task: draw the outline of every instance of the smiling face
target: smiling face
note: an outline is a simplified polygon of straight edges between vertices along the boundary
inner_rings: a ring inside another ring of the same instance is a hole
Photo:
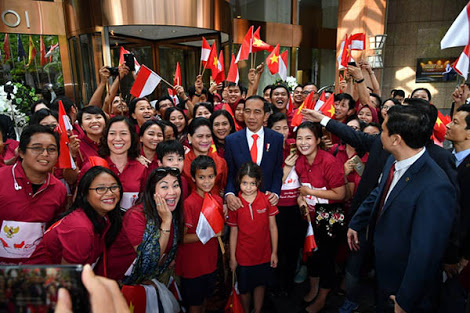
[[[258,190],[258,184],[256,180],[256,178],[251,177],[247,175],[244,175],[241,180],[240,183],[240,190],[244,196],[248,197],[256,194]]]
[[[239,103],[236,108],[234,115],[235,115],[235,119],[239,122],[244,122],[244,116],[243,112],[244,108],[244,104],[243,103]]]
[[[195,117],[203,117],[207,119],[209,119],[211,115],[210,111],[205,107],[203,106],[199,106],[195,113]]]
[[[180,199],[181,193],[181,189],[177,177],[176,177],[169,174],[164,177],[156,183],[155,188],[155,194],[157,194],[166,202],[167,206],[170,211],[174,211],[175,210]]]
[[[293,95],[293,99],[295,104],[300,105],[303,101],[303,93],[302,95],[303,88],[299,86],[297,86],[294,90]]]
[[[264,92],[263,97],[266,101],[271,102],[270,93],[271,93],[271,89],[269,88],[270,89],[266,89]]]
[[[169,121],[174,124],[177,128],[178,133],[181,134],[184,130],[186,125],[186,121],[182,112],[175,110],[170,114]]]
[[[228,90],[227,99],[229,104],[233,104],[238,100],[241,98],[241,91],[239,87],[240,86],[229,86],[227,92]]]
[[[372,113],[369,107],[364,107],[359,111],[358,116],[358,118],[366,123],[369,123],[373,121],[373,118]]]
[[[162,157],[162,161],[160,162],[159,160],[159,166],[168,167],[174,167],[179,169],[181,174],[183,172],[184,162],[184,156],[178,154],[174,152],[170,153],[168,153]]]
[[[215,172],[213,167],[209,167],[205,169],[200,169],[196,170],[195,176],[196,177],[192,178],[195,183],[197,192],[203,197],[204,193],[208,193],[211,191],[215,184],[216,177]]]
[[[112,114],[113,114],[117,115],[126,113],[128,111],[128,107],[127,105],[120,96],[115,96],[112,103]]]
[[[296,141],[297,149],[301,154],[307,156],[307,157],[317,152],[318,146],[320,142],[320,138],[317,138],[311,130],[307,128],[300,128],[297,132]]]
[[[383,105],[381,109],[381,114],[384,119],[387,115],[388,110],[393,106],[396,104],[393,101],[389,100],[387,101],[383,104]]]
[[[131,134],[128,125],[123,121],[119,121],[111,124],[108,134],[107,139],[107,144],[109,148],[111,154],[121,155],[127,152],[131,146],[132,139],[131,138]]]
[[[336,120],[341,121],[345,120],[347,117],[353,113],[353,110],[349,110],[349,100],[347,99],[342,99],[339,103],[335,102],[335,116]]]
[[[160,116],[164,117],[167,109],[174,106],[172,102],[168,99],[164,99],[166,100],[161,100],[159,103],[159,111],[158,111]]]
[[[285,113],[287,104],[288,102],[288,92],[283,88],[276,88],[272,93],[271,102],[279,111]]]
[[[285,142],[287,138],[289,133],[289,129],[288,125],[287,120],[280,120],[282,121],[275,122],[272,127],[272,131],[273,130],[283,135],[284,139],[284,143]]]
[[[231,128],[229,121],[224,115],[219,115],[214,119],[213,124],[213,131],[215,136],[218,140],[223,141],[227,135],[228,136],[230,134]]]
[[[155,124],[147,128],[144,133],[140,140],[145,147],[152,150],[155,150],[158,144],[164,140],[164,134],[162,130],[159,125]]]
[[[100,114],[96,114],[84,113],[82,117],[81,126],[82,128],[88,135],[101,136],[103,132],[106,123],[104,117]]]
[[[251,99],[246,101],[244,108],[244,119],[245,123],[250,131],[256,132],[262,127],[266,117],[264,110],[264,102],[259,99]]]
[[[136,107],[134,113],[132,113],[132,117],[136,120],[139,127],[148,120],[152,118],[153,110],[153,109],[148,101],[145,100],[141,100],[136,103]]]
[[[100,194],[95,190],[89,190],[88,192],[87,199],[92,208],[101,216],[104,216],[115,208],[120,199],[120,191],[118,187],[112,192],[108,188],[104,194]],[[89,189],[100,187],[104,187],[119,186],[117,182],[112,175],[102,172],[96,176],[90,185]]]
[[[29,144],[28,144],[25,152],[19,150],[19,154],[22,159],[22,165],[25,170],[25,172],[29,173],[46,174],[51,171],[53,167],[56,163],[58,158],[57,145],[55,138],[51,134],[45,133],[37,133],[33,135],[32,134]],[[48,153],[46,150],[39,154],[34,150],[35,147],[50,148],[55,148],[56,152],[54,153]]]
[[[207,126],[199,126],[195,131],[193,135],[188,135],[189,140],[191,143],[192,147],[196,153],[196,155],[203,154],[203,155],[207,155],[211,145],[212,141],[212,134],[209,127]]]

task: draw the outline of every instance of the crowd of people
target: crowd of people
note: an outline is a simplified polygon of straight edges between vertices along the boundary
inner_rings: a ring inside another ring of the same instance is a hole
[[[334,97],[335,115],[330,118],[317,111],[302,108],[303,121],[297,128],[292,126],[292,119],[308,96],[319,99],[318,85],[307,83],[291,89],[282,84],[259,86],[263,65],[250,70],[248,88],[234,83],[204,85],[200,75],[190,87],[174,86],[177,97],[162,96],[152,104],[147,98],[132,98],[127,104],[119,90],[120,79],[132,74],[124,64],[119,69],[119,76],[105,93],[110,73],[104,66],[100,71],[100,84],[87,105],[81,108],[65,96],[41,100],[31,105],[31,120],[16,142],[7,118],[1,118],[0,163],[0,264],[90,264],[96,274],[118,281],[120,286],[153,285],[158,281],[166,285],[170,277],[176,278],[181,289],[182,305],[190,312],[203,312],[216,287],[231,285],[230,270],[236,278],[244,312],[261,312],[266,291],[277,297],[289,295],[297,281],[308,280],[309,289],[303,298],[305,312],[321,312],[332,289],[347,295],[339,312],[352,312],[358,308],[362,292],[359,283],[364,276],[375,272],[377,312],[464,312],[470,283],[469,181],[470,173],[470,124],[469,85],[462,84],[454,91],[451,118],[445,137],[452,149],[445,149],[432,140],[438,112],[427,89],[417,88],[406,99],[403,90],[392,90],[389,97],[383,95],[372,68],[365,61],[347,68],[338,90],[322,90],[326,99]],[[200,239],[201,212],[208,197],[225,221],[225,228],[206,242]],[[62,152],[57,130],[59,105],[63,106],[73,128],[68,134],[68,146],[77,168],[58,168],[57,161]],[[302,251],[310,220],[312,224],[316,248],[312,251]],[[1,282],[6,289],[11,288],[7,280]],[[262,97],[256,94],[258,87],[264,91]]]

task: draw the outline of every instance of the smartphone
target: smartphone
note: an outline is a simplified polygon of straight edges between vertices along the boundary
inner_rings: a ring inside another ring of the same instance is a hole
[[[134,56],[133,54],[124,54],[125,65],[129,68],[131,72],[135,71],[135,67]]]
[[[44,265],[20,266],[14,265],[12,266],[0,266],[0,313],[13,312],[53,312],[57,303],[58,295],[58,289],[64,287],[69,291],[72,301],[73,312],[90,312],[90,306],[88,297],[88,293],[81,281],[82,265]]]
[[[355,155],[352,159],[352,161],[354,164],[353,168],[357,173],[360,176],[362,176],[364,170],[364,166],[365,166],[363,162],[362,161],[359,156]]]
[[[296,154],[297,152],[297,147],[295,143],[291,143],[290,146],[290,154]]]
[[[350,62],[348,62],[348,65],[357,66],[356,62],[354,61]]]

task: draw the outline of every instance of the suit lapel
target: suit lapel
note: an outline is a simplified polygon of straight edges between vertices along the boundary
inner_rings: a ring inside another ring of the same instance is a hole
[[[470,153],[461,163],[458,167],[457,170],[460,171],[464,170],[466,167],[470,167]]]
[[[270,143],[271,140],[269,132],[267,130],[269,129],[264,128],[264,139],[262,148],[263,150],[262,154],[263,153],[261,161],[260,166],[262,166],[267,156],[267,154],[269,151],[267,148],[267,144]]]
[[[239,132],[241,137],[239,142],[241,143],[240,151],[242,155],[246,156],[244,157],[248,156],[248,159],[251,160],[251,156],[249,147],[248,143],[247,138],[246,128],[245,128]]]

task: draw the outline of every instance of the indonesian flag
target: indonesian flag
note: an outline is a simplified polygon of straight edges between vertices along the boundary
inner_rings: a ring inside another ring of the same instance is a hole
[[[167,90],[169,97],[171,97],[175,106],[178,104],[179,104],[179,99],[177,95],[175,90],[172,88],[167,88]]]
[[[196,233],[201,242],[205,244],[218,233],[223,229],[224,225],[224,221],[219,204],[213,198],[208,192],[205,195],[203,204],[199,218],[198,224],[196,229]]]
[[[46,50],[42,35],[40,37],[40,62],[41,66],[43,66],[47,64],[46,53],[45,49]]]
[[[253,37],[252,52],[256,52],[266,50],[269,52],[271,52],[274,48],[274,47],[266,43],[260,39],[260,27],[258,27],[256,31],[253,33]]]
[[[313,228],[311,222],[309,221],[308,227],[304,243],[303,256],[303,260],[306,261],[308,255],[310,255],[310,254],[318,249],[315,240]]]
[[[88,159],[89,163],[91,167],[97,166],[101,166],[110,169],[109,164],[106,160],[98,156],[89,156]]]
[[[119,66],[120,66],[123,64],[125,64],[124,55],[125,54],[131,54],[130,52],[122,47],[120,49]],[[141,66],[135,57],[134,58],[134,62],[135,72],[138,73],[140,69]]]
[[[130,93],[137,98],[143,97],[148,95],[153,92],[160,82],[162,78],[157,74],[144,65],[142,65],[140,70],[132,87]]]
[[[60,136],[60,152],[59,157],[57,163],[57,167],[64,169],[69,168],[76,169],[76,166],[69,149],[69,144],[68,131],[72,132],[73,128],[70,122],[69,118],[65,112],[63,104],[61,100],[59,100],[59,123],[56,129]]]
[[[350,36],[350,49],[353,50],[365,50],[365,41],[366,37],[365,33],[357,33]]]
[[[324,104],[327,101],[325,93],[326,92],[322,92],[321,96],[320,97],[317,101],[314,108],[315,111],[319,111],[320,109]]]
[[[233,53],[232,54],[231,62],[229,70],[226,80],[226,81],[236,83],[234,84],[238,84],[239,78],[239,72],[237,63],[235,61],[235,57]]]
[[[465,46],[469,44],[470,30],[469,15],[470,17],[470,1],[461,12],[451,26],[441,41],[441,49],[460,46]]]
[[[273,51],[270,53],[266,60],[266,63],[268,68],[272,75],[278,73],[281,78],[285,81],[287,78],[287,72],[288,50],[284,51],[280,56],[279,51],[280,51],[279,44],[277,44]]]
[[[217,85],[225,80],[225,71],[224,64],[223,51],[221,50],[219,54],[219,57],[217,61],[217,73],[214,79]],[[212,75],[214,72],[213,70]]]
[[[37,53],[36,49],[32,40],[31,35],[29,37],[29,53],[28,62],[27,66],[31,64],[34,60],[35,57]]]
[[[201,56],[201,59],[202,63],[205,67],[207,61],[208,61],[211,50],[211,47],[207,41],[203,36],[202,38]]]
[[[173,84],[174,85],[181,85],[181,69],[178,61],[177,64],[174,77]]]
[[[331,118],[333,118],[335,114],[334,100],[334,96],[332,94],[327,100],[319,110],[325,115]]]
[[[8,34],[5,34],[5,36],[3,46],[4,51],[5,55],[4,60],[5,61],[9,60],[11,58],[10,53],[10,49],[9,38]]]
[[[234,122],[235,126],[235,130],[238,131],[242,129],[242,128],[238,123],[229,104],[225,103],[223,106],[223,107],[231,116]]]
[[[453,67],[458,74],[465,78],[465,80],[467,79],[470,62],[469,57],[470,59],[470,44],[469,44],[465,46],[465,48],[457,60],[454,62]]]
[[[236,63],[237,63],[241,60],[247,60],[249,56],[249,55],[252,51],[253,35],[253,26],[251,26],[245,36],[239,51],[236,59]]]
[[[444,116],[438,109],[438,116],[437,118],[433,129],[433,133],[434,137],[442,143],[445,139],[444,137],[447,129],[446,130],[446,125],[451,122],[450,117],[446,116]]]
[[[171,291],[177,301],[181,304],[183,300],[180,291],[176,282],[173,276],[170,276],[170,278],[167,287],[169,291]],[[181,308],[181,312],[186,312],[186,310],[182,305]]]
[[[49,62],[53,61],[52,60],[52,54],[54,51],[59,45],[57,42],[54,46],[53,44],[48,51],[45,56],[47,58],[49,58]]]

